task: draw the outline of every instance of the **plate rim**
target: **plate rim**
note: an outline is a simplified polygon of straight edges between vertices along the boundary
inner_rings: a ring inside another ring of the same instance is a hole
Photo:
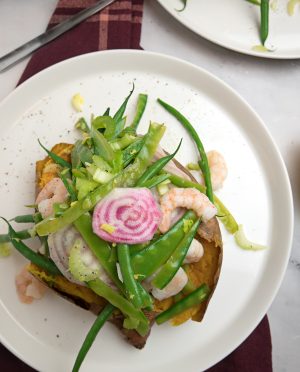
[[[261,53],[250,48],[249,50],[241,49],[237,47],[231,46],[224,42],[216,40],[209,36],[204,35],[202,32],[197,31],[195,27],[194,27],[186,21],[178,16],[166,4],[163,0],[156,0],[162,8],[178,22],[186,28],[195,34],[206,40],[227,50],[234,51],[234,52],[253,57],[256,57],[269,60],[271,59],[280,60],[295,60],[300,59],[300,48],[298,53],[285,56],[280,54],[268,53]]]
[[[231,342],[229,347],[227,346],[223,348],[223,352],[216,355],[214,359],[206,368],[209,368],[223,359],[233,351],[250,335],[260,322],[267,312],[274,300],[279,290],[286,272],[289,258],[291,253],[294,227],[294,211],[292,190],[286,166],[282,156],[277,145],[265,123],[247,101],[234,89],[227,83],[207,70],[201,67],[180,58],[174,57],[163,53],[151,52],[141,50],[121,49],[115,50],[98,51],[81,55],[64,60],[45,69],[34,75],[16,88],[5,98],[0,103],[0,111],[20,91],[24,89],[34,81],[39,79],[42,76],[48,74],[50,70],[58,69],[65,65],[71,64],[76,60],[82,60],[92,58],[97,58],[97,56],[108,55],[117,56],[126,54],[138,59],[140,55],[144,58],[151,58],[166,59],[171,63],[175,61],[184,67],[191,68],[206,76],[211,80],[225,88],[252,116],[256,119],[256,123],[264,132],[271,144],[281,166],[281,170],[284,177],[282,180],[285,186],[289,203],[287,207],[287,211],[289,219],[287,236],[289,237],[286,246],[286,252],[285,259],[281,265],[280,275],[277,275],[277,280],[275,284],[273,282],[272,293],[264,303],[263,310],[247,326],[243,326],[241,331],[238,332],[239,336],[235,336],[235,342]],[[9,350],[20,359],[35,369],[37,367],[31,361],[5,339],[0,331],[0,342]]]

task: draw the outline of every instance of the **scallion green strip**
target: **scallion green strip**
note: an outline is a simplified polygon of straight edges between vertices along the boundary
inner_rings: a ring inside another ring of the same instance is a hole
[[[73,186],[69,181],[65,174],[62,171],[59,175],[59,176],[63,183],[70,197],[72,203],[73,202],[77,200],[77,198],[76,193]]]
[[[180,147],[182,143],[182,139],[181,139],[179,144],[176,149],[172,154],[166,156],[159,159],[149,166],[147,169],[137,182],[135,186],[142,187],[143,187],[145,182],[147,181],[158,174],[175,156],[180,148]]]
[[[65,160],[61,157],[50,151],[45,147],[42,144],[38,138],[38,142],[40,145],[46,152],[51,159],[57,164],[63,167],[64,168],[71,168],[71,164]]]
[[[124,114],[127,106],[127,104],[134,90],[134,83],[132,89],[130,92],[128,96],[127,96],[122,104],[117,111],[113,117],[113,118],[115,121],[117,123],[122,120]]]
[[[170,174],[166,173],[163,174],[159,175],[152,178],[144,182],[143,183],[140,187],[145,187],[150,189],[155,187],[170,178]]]

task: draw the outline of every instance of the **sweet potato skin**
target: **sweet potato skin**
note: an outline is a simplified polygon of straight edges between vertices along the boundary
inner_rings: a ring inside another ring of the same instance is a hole
[[[190,319],[200,322],[203,318],[210,300],[216,287],[220,273],[222,262],[222,237],[217,219],[214,218],[208,222],[201,224],[196,237],[202,244],[204,248],[204,254],[200,261],[186,266],[186,272],[189,278],[197,287],[205,283],[210,287],[211,291],[209,298],[205,302],[186,311],[172,319],[172,325],[179,325]],[[39,268],[32,264],[28,265],[28,271],[64,297],[85,309],[90,310],[97,315],[105,305],[106,301],[92,292],[89,288],[72,283],[63,277],[50,278]],[[36,162],[36,191],[39,192],[52,178],[57,177],[60,168],[53,161],[50,157]],[[128,341],[134,346],[141,349],[145,344],[148,336],[142,337],[134,331],[128,331],[123,328],[123,317],[121,313],[116,312],[111,320],[122,332]],[[162,301],[155,300],[154,311],[146,313],[152,324],[156,314],[166,310],[174,303],[174,298],[169,298]],[[51,151],[65,159],[66,161],[70,161],[71,153],[73,145],[65,143],[61,143],[54,146]],[[194,182],[196,181],[192,174],[177,161],[175,161],[176,166],[186,173],[189,178]]]

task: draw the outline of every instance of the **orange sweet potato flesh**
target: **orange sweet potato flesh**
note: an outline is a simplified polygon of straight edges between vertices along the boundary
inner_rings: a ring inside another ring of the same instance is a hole
[[[222,237],[217,219],[215,217],[207,223],[201,224],[196,237],[202,244],[204,248],[204,254],[199,262],[190,264],[185,266],[186,272],[191,282],[197,287],[205,283],[209,286],[211,291],[208,300],[180,314],[172,319],[172,325],[178,325],[190,319],[200,322],[203,318],[207,308],[209,301],[212,296],[218,281],[222,262]],[[44,272],[32,264],[27,268],[32,274],[44,282],[65,297],[82,307],[92,311],[97,314],[105,306],[106,301],[93,293],[90,289],[71,283],[63,277],[48,279]],[[38,193],[45,185],[45,184],[58,175],[59,168],[50,157],[36,162],[36,188]],[[61,143],[54,146],[51,151],[69,161],[73,145],[65,143]],[[155,300],[154,309],[155,313],[161,312],[169,308],[175,302],[172,297],[162,301]],[[187,174],[192,181],[197,182],[194,178],[179,162],[175,161],[176,165]],[[140,346],[134,345],[134,343],[127,334],[128,341],[135,346],[140,348],[144,346],[146,338],[140,342]],[[153,318],[153,313],[149,317]],[[120,325],[115,322],[120,329]]]

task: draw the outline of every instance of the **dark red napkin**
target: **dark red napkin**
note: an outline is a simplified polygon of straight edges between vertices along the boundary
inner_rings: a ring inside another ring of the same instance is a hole
[[[82,54],[99,50],[114,49],[140,49],[140,38],[143,7],[143,0],[121,0],[114,3],[99,13],[90,18],[36,52],[28,64],[21,78],[20,83],[43,69],[63,60]],[[249,337],[233,352],[218,364],[206,371],[208,372],[272,372],[272,349],[269,325],[267,317],[265,317]],[[82,9],[94,3],[96,0],[60,0],[56,9],[49,23],[49,27],[61,22]],[[32,372],[35,371],[18,359],[0,344],[0,370],[7,372]]]

